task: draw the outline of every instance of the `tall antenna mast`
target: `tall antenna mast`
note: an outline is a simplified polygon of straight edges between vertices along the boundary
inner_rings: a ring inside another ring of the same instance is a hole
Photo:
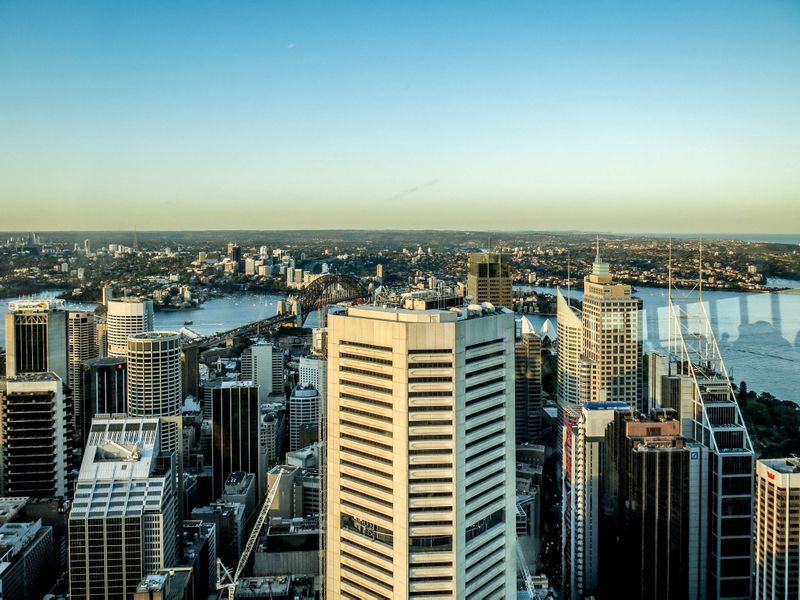
[[[571,307],[571,255],[569,249],[568,251],[567,270],[567,285],[568,293],[567,298],[567,302]]]
[[[703,273],[703,268],[702,245],[702,236],[700,236],[699,243],[699,272],[698,270],[699,278],[699,302],[703,303],[702,302]]]

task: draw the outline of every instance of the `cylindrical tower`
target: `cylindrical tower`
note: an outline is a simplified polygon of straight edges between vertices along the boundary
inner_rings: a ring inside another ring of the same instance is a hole
[[[106,318],[106,334],[108,347],[107,352],[108,356],[125,357],[127,350],[127,340],[129,336],[154,330],[154,316],[152,300],[145,298],[121,298],[108,301],[108,308]]]
[[[180,334],[172,332],[147,332],[133,335],[127,339],[127,360],[128,380],[127,385],[128,415],[138,417],[159,417],[180,415],[182,395]]]

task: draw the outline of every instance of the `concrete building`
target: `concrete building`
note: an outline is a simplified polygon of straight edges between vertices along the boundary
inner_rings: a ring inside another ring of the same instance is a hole
[[[81,446],[85,445],[88,438],[92,418],[97,414],[127,413],[127,364],[125,358],[113,357],[89,359],[82,364],[82,393]]]
[[[98,598],[112,600],[132,596],[144,574],[176,564],[177,550],[176,506],[178,502],[173,473],[177,463],[175,451],[162,451],[159,422],[157,418],[129,418],[104,415],[94,419],[76,486],[75,496],[68,522],[69,577],[71,598]]]
[[[62,380],[55,373],[37,373],[39,374],[20,375],[0,380],[0,496],[28,496],[41,498],[64,497],[69,489],[68,473],[71,467],[72,445],[71,423],[66,405]]]
[[[627,403],[604,403],[585,403],[580,409],[572,408],[564,409],[562,488],[562,568],[564,597],[568,600],[578,600],[597,592],[599,579],[599,542],[602,513],[602,477],[605,454],[605,429],[612,422],[616,411],[630,409]]]
[[[277,464],[281,460],[283,447],[282,443],[285,438],[286,424],[285,411],[283,407],[277,408],[271,408],[268,406],[266,412],[262,415],[260,435],[260,439],[261,451],[265,458],[267,467],[271,467]]]
[[[411,598],[432,595],[443,598],[510,598],[516,596],[514,418],[513,313],[504,308],[473,308],[415,311],[393,308],[361,307],[328,316],[328,402],[326,556],[325,578],[327,594],[332,597],[369,598]]]
[[[756,466],[756,520],[755,543],[755,600],[772,600],[796,598],[800,597],[800,458],[758,460]]]
[[[83,383],[82,362],[98,357],[96,323],[97,319],[94,313],[89,311],[68,311],[68,368],[69,374],[67,383],[71,389],[74,404],[73,417],[75,431],[80,432],[82,428],[82,387]]]
[[[580,311],[573,309],[567,297],[566,299],[558,289],[557,294],[557,339],[558,347],[556,392],[558,405],[562,411],[567,408],[579,408],[581,401],[581,385],[583,338],[583,326]]]
[[[106,329],[107,356],[126,357],[128,349],[128,336],[152,331],[154,327],[154,313],[152,300],[145,298],[120,298],[118,299],[110,299],[107,304]]]
[[[218,381],[210,388],[212,411],[212,451],[213,497],[218,499],[223,492],[226,480],[232,472],[240,471],[256,475],[256,491],[259,498],[263,497],[266,468],[264,457],[260,450],[259,436],[260,430],[260,414],[258,398],[258,387],[249,381]]]
[[[489,253],[474,253],[469,255],[467,286],[467,292],[472,298],[472,302],[479,303],[488,302],[499,307],[513,308],[513,297],[511,267],[511,258],[509,254]]]
[[[312,355],[300,357],[298,369],[298,384],[313,387],[318,391],[322,403],[324,404],[326,400],[327,382],[327,361],[323,356],[312,354]]]
[[[706,447],[710,455],[708,487],[711,499],[708,517],[708,552],[706,557],[708,576],[707,597],[743,600],[753,597],[753,509],[755,498],[753,487],[755,466],[754,450],[725,365],[717,345],[704,303],[689,303],[675,302],[670,298],[669,372],[663,378],[662,407],[675,409],[681,422],[681,432],[683,436]]]
[[[215,550],[216,556],[220,558],[224,565],[235,568],[250,532],[246,530],[245,505],[234,502],[215,502],[207,506],[197,507],[192,510],[191,516],[192,520],[214,525],[217,545]]]
[[[10,301],[5,318],[6,375],[10,377],[21,374],[53,372],[66,384],[69,380],[68,355],[68,336],[67,317],[63,300],[49,299]]]
[[[293,451],[298,449],[305,445],[301,443],[301,431],[304,426],[317,426],[319,422],[320,412],[320,395],[316,389],[312,386],[304,384],[298,384],[292,392],[289,403],[289,450]]]
[[[43,597],[55,581],[56,574],[52,568],[54,552],[53,533],[52,527],[44,526],[40,519],[32,522],[10,522],[0,525],[0,591],[4,600],[23,600]]]
[[[606,431],[603,513],[600,542],[600,585],[605,597],[621,596],[627,599],[668,600],[675,598],[702,600],[706,598],[707,578],[706,562],[708,525],[708,480],[709,460],[708,449],[700,444],[689,442],[680,435],[680,425],[675,412],[669,409],[652,409],[648,419],[632,411],[616,412]],[[615,565],[626,564],[626,577],[619,577]]]
[[[592,273],[584,278],[584,289],[582,311],[583,334],[582,345],[582,356],[589,369],[589,377],[585,379],[588,387],[584,393],[585,401],[592,402],[610,401],[627,403],[633,408],[641,409],[642,377],[642,347],[639,334],[641,301],[633,297],[631,286],[614,282],[609,270],[609,265],[601,260],[599,248],[594,262]]]
[[[251,381],[259,386],[259,401],[264,404],[270,395],[278,395],[284,398],[284,368],[283,353],[280,347],[267,343],[252,345],[243,351],[241,358],[241,374],[242,380]]]
[[[515,345],[515,410],[516,444],[531,443],[537,443],[541,442],[542,426],[542,410],[541,339],[536,335],[530,322],[527,318],[523,317],[521,335]]]
[[[155,417],[179,415],[183,402],[182,391],[180,334],[172,332],[148,332],[131,335],[127,339],[127,390],[128,412],[132,417]]]

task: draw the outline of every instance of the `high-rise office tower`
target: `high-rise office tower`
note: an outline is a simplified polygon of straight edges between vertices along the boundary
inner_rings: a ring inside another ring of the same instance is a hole
[[[582,311],[583,332],[582,356],[588,364],[589,372],[585,401],[594,402],[608,401],[628,403],[632,408],[641,408],[642,376],[642,346],[639,338],[640,300],[633,297],[631,286],[614,282],[609,270],[609,265],[600,259],[599,245],[592,272],[585,278]]]
[[[262,343],[251,346],[244,350],[241,357],[241,372],[242,380],[251,381],[259,385],[259,398],[262,403],[267,401],[269,395],[278,395],[284,398],[284,371],[283,352],[279,347],[269,343]]]
[[[66,495],[69,486],[68,477],[72,447],[70,417],[63,391],[63,382],[56,374],[47,372],[15,376],[0,380],[0,496],[56,497]]]
[[[176,506],[179,502],[174,483],[175,451],[164,451],[160,442],[159,421],[155,418],[113,418],[105,415],[94,420],[76,485],[75,496],[68,522],[69,581],[71,598],[114,600],[131,597],[143,575],[176,564]]]
[[[756,490],[755,573],[755,600],[791,599],[800,597],[800,458],[758,460],[756,467]]]
[[[9,311],[5,316],[6,375],[53,372],[65,382],[69,382],[67,312],[63,310],[64,301],[52,299],[36,299],[9,302]]]
[[[97,357],[98,353],[96,334],[96,318],[94,313],[90,311],[68,311],[68,352],[69,374],[68,384],[72,391],[73,405],[73,426],[75,434],[79,436],[83,428],[82,401],[82,362]]]
[[[497,253],[471,253],[469,257],[467,284],[467,294],[473,297],[473,302],[478,303],[489,302],[497,306],[512,308],[513,300],[512,281],[510,260],[510,255]]]
[[[248,381],[235,381],[217,380],[207,389],[211,401],[212,442],[212,480],[214,499],[220,498],[226,480],[232,472],[241,471],[254,474],[257,481],[257,492],[260,499],[264,491],[266,472],[265,458],[259,448],[259,438],[261,423],[258,396],[258,386]]]
[[[393,308],[363,307],[328,316],[328,386],[326,590],[330,597],[399,599],[432,596],[440,598],[508,598],[516,596],[514,419],[513,314],[506,309],[405,310]]]
[[[556,390],[557,400],[560,410],[579,407],[581,400],[581,384],[583,340],[583,326],[580,313],[569,304],[569,300],[563,296],[560,289],[557,293],[557,342],[558,348]]]
[[[90,359],[82,364],[82,424],[81,447],[85,446],[88,437],[92,419],[97,414],[123,414],[127,412],[127,366],[125,358],[113,357]]]
[[[127,340],[127,390],[128,412],[131,417],[154,417],[179,415],[182,407],[181,356],[180,335],[173,332],[147,332],[129,336]]]
[[[154,316],[152,300],[145,298],[120,298],[109,300],[107,305],[106,326],[107,350],[108,356],[125,357],[128,349],[127,341],[129,336],[154,330]]]
[[[679,413],[682,436],[706,446],[710,455],[709,484],[710,502],[707,563],[708,579],[707,598],[744,599],[752,597],[752,553],[754,493],[753,486],[755,465],[753,447],[703,302],[676,301],[670,297],[669,373],[661,378],[668,392],[661,400]]]
[[[295,451],[301,447],[301,429],[304,427],[316,426],[319,422],[320,408],[320,396],[317,390],[313,386],[305,384],[298,384],[292,392],[289,404],[289,451]]]
[[[542,427],[542,415],[541,340],[536,334],[529,320],[523,316],[521,336],[515,343],[515,409],[516,443],[520,444],[528,442],[539,443],[541,439]]]
[[[606,429],[603,512],[600,542],[601,589],[605,590],[604,596],[648,600],[668,600],[672,599],[701,600],[706,598],[707,573],[706,569],[708,500],[708,449],[701,445],[689,442],[680,435],[680,423],[671,409],[653,409],[647,419],[632,411],[616,412],[613,421]],[[625,574],[621,578],[616,565],[626,565]]]
[[[612,422],[616,411],[629,409],[628,403],[586,403],[580,408],[569,407],[562,410],[564,420],[562,450],[562,572],[564,597],[568,600],[578,600],[597,592],[599,579],[599,540],[602,516],[602,477],[605,459],[605,429]]]

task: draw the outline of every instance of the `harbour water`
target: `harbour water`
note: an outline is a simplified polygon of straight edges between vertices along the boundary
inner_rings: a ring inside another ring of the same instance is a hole
[[[773,294],[718,291],[705,291],[703,297],[723,356],[730,374],[736,382],[745,380],[752,390],[770,392],[778,398],[800,402],[800,293]],[[187,327],[202,335],[223,331],[276,314],[278,301],[283,296],[266,294],[235,294],[207,301],[199,308],[183,311],[155,312],[156,328],[162,330],[179,330],[188,320],[193,322]],[[642,334],[645,350],[657,349],[665,343],[668,330],[666,288],[638,288],[635,294],[643,300],[645,312],[642,320],[643,330]],[[537,331],[541,331],[545,321],[550,320],[551,330],[556,330],[555,316],[527,315]],[[800,287],[800,282],[770,280],[770,285],[784,287]],[[305,324],[311,328],[317,324],[317,314],[311,314]],[[0,299],[0,316],[6,313],[8,299]],[[0,346],[4,346],[4,328],[0,326]],[[554,288],[535,288],[542,292],[554,293]],[[579,298],[581,294],[577,287],[571,290],[574,297]],[[76,307],[92,309],[95,305],[85,304]]]
[[[729,374],[737,384],[744,379],[752,390],[768,392],[781,399],[800,402],[800,293],[757,293],[718,291],[703,291],[703,298],[718,344]],[[643,300],[642,338],[645,351],[663,349],[668,337],[668,296],[666,288],[638,288],[634,294]],[[537,331],[541,331],[545,321],[549,319],[551,330],[556,328],[556,318],[539,315],[527,315]],[[687,296],[685,291],[674,292],[674,300],[692,305],[697,303],[697,293]],[[800,282],[785,280],[769,280],[770,285],[778,287],[800,287]],[[570,290],[573,298],[580,298],[582,294],[577,285]],[[536,287],[539,292],[555,293],[555,288]],[[532,289],[520,285],[517,289]]]

